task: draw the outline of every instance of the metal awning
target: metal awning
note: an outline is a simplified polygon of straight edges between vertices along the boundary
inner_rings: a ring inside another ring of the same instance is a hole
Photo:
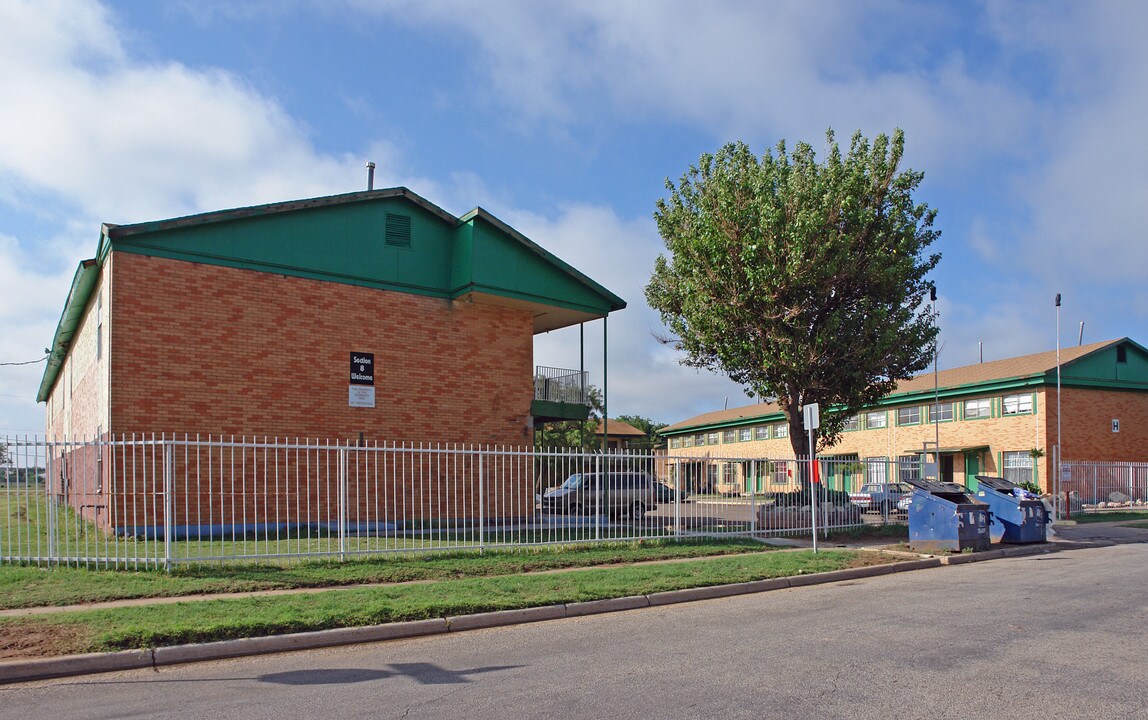
[[[938,453],[942,454],[949,453],[966,453],[972,451],[988,450],[990,445],[977,445],[975,446],[957,446],[937,448],[924,448],[918,447],[906,450],[901,454],[931,454]]]

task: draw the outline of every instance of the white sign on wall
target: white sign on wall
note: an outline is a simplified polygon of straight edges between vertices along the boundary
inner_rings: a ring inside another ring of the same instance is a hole
[[[354,407],[375,408],[375,389],[373,386],[361,385],[349,385],[349,406]]]
[[[1120,429],[1120,419],[1112,419],[1112,433],[1119,433]]]

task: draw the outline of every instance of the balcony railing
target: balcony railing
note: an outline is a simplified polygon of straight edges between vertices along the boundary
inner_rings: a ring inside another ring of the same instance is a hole
[[[587,381],[588,373],[567,369],[538,366],[535,373],[534,386],[534,399],[542,401],[589,405],[590,401]]]

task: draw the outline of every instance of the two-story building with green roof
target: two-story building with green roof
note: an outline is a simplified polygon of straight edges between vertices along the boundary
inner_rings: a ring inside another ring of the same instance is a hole
[[[1057,437],[1057,355],[1055,350],[922,374],[902,383],[881,402],[850,418],[837,444],[818,453],[820,458],[838,461],[825,464],[830,488],[849,491],[863,483],[893,481],[902,473],[920,473],[922,458],[935,463],[940,479],[974,487],[977,473],[1004,476],[1018,482],[1033,481],[1048,489]],[[1061,457],[1066,461],[1148,461],[1148,349],[1127,338],[1061,349]],[[734,492],[784,490],[794,485],[792,468],[783,463],[746,463],[741,458],[793,459],[786,417],[775,403],[760,404],[706,413],[668,426],[660,431],[668,440],[668,452],[695,486]]]
[[[533,338],[537,334],[606,317],[626,306],[623,300],[480,207],[458,218],[403,187],[255,206],[130,225],[103,224],[94,256],[80,263],[64,305],[37,398],[46,404],[47,439],[170,436],[192,437],[309,438],[338,443],[418,442],[510,446],[531,446],[536,423],[587,418],[590,404],[584,372],[534,367]],[[92,473],[89,484],[102,483],[107,468]],[[69,492],[88,492],[72,483]]]

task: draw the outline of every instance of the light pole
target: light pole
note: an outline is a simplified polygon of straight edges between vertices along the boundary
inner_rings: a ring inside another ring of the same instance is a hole
[[[1056,318],[1057,368],[1057,441],[1054,456],[1055,467],[1054,472],[1054,491],[1056,498],[1056,502],[1054,506],[1057,511],[1055,516],[1059,518],[1061,514],[1060,509],[1061,471],[1062,460],[1061,455],[1062,450],[1061,439],[1061,368],[1060,345],[1060,316],[1061,294],[1057,293],[1055,297]]]
[[[939,448],[939,393],[938,370],[938,339],[935,333],[934,340],[934,399],[933,414],[935,430],[935,458],[937,465],[937,481],[941,479]],[[937,325],[936,304],[937,296],[935,284],[930,286],[930,296],[932,304],[932,312],[934,328],[936,331]]]

